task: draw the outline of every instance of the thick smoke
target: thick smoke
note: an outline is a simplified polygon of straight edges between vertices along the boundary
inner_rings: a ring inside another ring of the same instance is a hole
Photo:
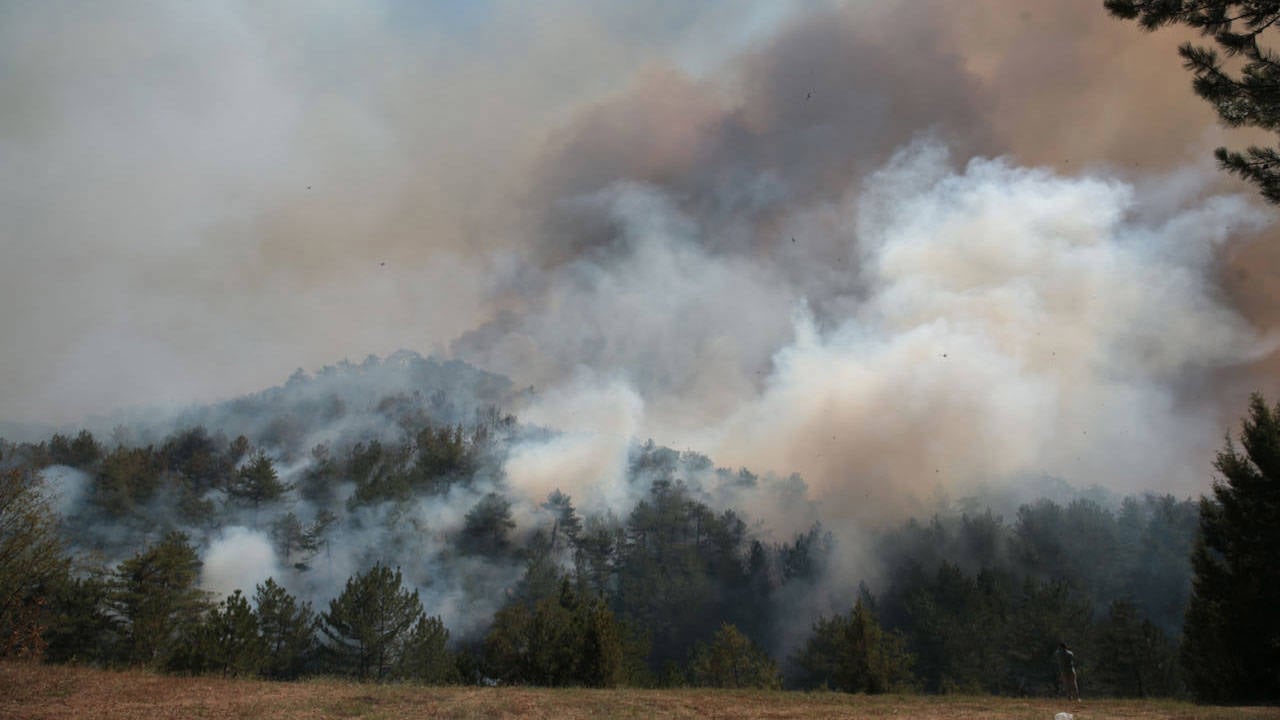
[[[582,381],[557,388],[536,400],[523,415],[524,421],[554,429],[555,433],[550,439],[532,439],[514,445],[505,466],[506,480],[531,509],[556,490],[570,493],[584,511],[599,512],[628,507],[637,488],[628,486],[627,467],[634,440],[640,431],[643,402],[634,390],[619,382],[601,386]],[[526,526],[533,519],[524,517]]]
[[[1274,390],[1275,291],[1280,271],[1265,212],[1203,160],[1216,144],[1246,142],[1219,129],[1177,63],[1177,33],[1143,35],[1091,3],[903,1],[603,8],[573,3],[471,7],[443,17],[395,3],[258,6],[111,8],[22,3],[0,11],[0,153],[0,208],[6,241],[0,280],[12,301],[0,321],[0,420],[65,421],[131,404],[182,403],[256,390],[301,367],[407,348],[453,355],[512,380],[432,373],[440,388],[378,373],[343,372],[298,389],[293,423],[257,413],[253,402],[132,417],[129,442],[158,442],[174,424],[272,438],[285,481],[304,476],[313,444],[405,443],[405,430],[359,404],[372,395],[477,389],[456,408],[432,407],[444,422],[467,422],[477,407],[498,402],[548,432],[517,436],[495,476],[432,502],[386,503],[337,528],[297,589],[318,602],[378,555],[434,558],[488,489],[507,487],[522,531],[531,530],[548,491],[562,488],[585,510],[623,512],[643,489],[625,482],[631,447],[648,438],[772,476],[757,492],[708,489],[783,534],[822,518],[851,537],[933,494],[1050,475],[1081,485],[1194,493],[1208,485],[1211,453],[1252,389]],[[521,570],[455,559],[406,567],[412,582],[462,631],[488,617],[460,587],[482,587],[495,606]],[[289,563],[260,552],[263,528],[239,514],[237,532],[193,528],[206,551],[206,585],[220,590]],[[843,581],[869,570],[851,551]],[[314,522],[317,509],[299,500],[300,521]]]
[[[241,526],[231,526],[223,529],[204,551],[201,584],[203,588],[214,593],[216,597],[223,597],[238,589],[251,596],[254,587],[270,578],[278,578],[282,576],[273,543],[265,533]]]
[[[60,515],[66,515],[72,512],[79,506],[90,483],[93,479],[85,473],[75,468],[64,466],[52,466],[44,469],[42,476],[52,509]]]
[[[718,462],[801,474],[844,517],[884,516],[883,509],[940,488],[1050,473],[1083,484],[1193,492],[1205,488],[1212,451],[1249,390],[1265,381],[1270,320],[1256,289],[1270,281],[1223,269],[1259,252],[1249,241],[1267,225],[1241,189],[1206,165],[1207,150],[1223,138],[1175,68],[1155,74],[1182,37],[1146,37],[1104,16],[1043,2],[1011,14],[995,3],[970,7],[928,3],[845,7],[798,18],[726,69],[731,82],[651,71],[556,133],[537,169],[538,225],[532,262],[513,273],[499,318],[453,343],[455,353],[539,387],[623,382],[643,400],[642,436],[711,452]],[[1271,263],[1252,270],[1271,279]]]
[[[1046,472],[1082,485],[1093,483],[1124,491],[1150,486],[1154,477],[1168,490],[1187,493],[1201,487],[1204,469],[1189,460],[1216,443],[1216,421],[1202,413],[1179,414],[1182,392],[1214,370],[1252,360],[1268,349],[1236,314],[1220,303],[1206,278],[1215,245],[1226,240],[1230,224],[1263,222],[1242,198],[1219,197],[1181,209],[1162,207],[1151,224],[1138,219],[1141,202],[1131,187],[1101,177],[1068,178],[979,158],[954,170],[939,146],[924,142],[901,152],[885,169],[873,175],[856,203],[857,229],[847,237],[868,293],[826,331],[802,312],[796,342],[778,351],[766,391],[729,418],[712,453],[759,467],[778,462],[803,472],[820,498],[857,515],[875,516],[898,494]]]
[[[217,9],[20,4],[3,9],[0,92],[8,121],[0,125],[0,199],[7,222],[2,281],[11,302],[3,320],[1,420],[78,422],[87,413],[230,396],[267,386],[294,368],[396,350],[438,351],[470,328],[525,309],[573,263],[614,241],[609,228],[575,201],[627,180],[662,187],[683,212],[717,228],[704,236],[720,250],[771,253],[791,283],[826,284],[842,260],[820,216],[796,226],[797,210],[838,201],[915,134],[932,128],[963,158],[976,154],[1066,170],[1102,165],[1130,180],[1201,158],[1224,138],[1207,106],[1192,97],[1174,51],[1178,33],[1144,34],[1093,6],[1041,1],[1010,7],[1000,2],[775,3],[603,7],[564,1],[532,8],[479,4],[464,11],[414,10],[393,3],[284,4],[267,13],[253,4],[224,3]],[[1276,265],[1265,243],[1225,251],[1220,279],[1250,319],[1269,328]],[[1262,379],[1235,372],[1226,409]],[[808,248],[791,263],[785,246],[795,235]],[[808,293],[813,311],[823,313],[821,289]]]
[[[1203,488],[1207,458],[1220,439],[1221,418],[1196,402],[1200,388],[1222,369],[1245,365],[1270,351],[1270,345],[1222,300],[1211,278],[1217,251],[1233,234],[1262,228],[1268,217],[1239,195],[1197,199],[1199,171],[1188,171],[1139,187],[1102,175],[1067,176],[986,158],[958,165],[937,141],[911,143],[846,199],[814,211],[847,264],[833,269],[827,296],[785,281],[772,254],[716,255],[706,227],[681,212],[653,186],[621,185],[608,194],[610,219],[620,230],[607,262],[577,261],[518,322],[509,318],[498,337],[499,357],[517,358],[508,372],[542,372],[553,388],[530,408],[553,424],[584,431],[518,452],[508,469],[513,478],[545,492],[552,476],[576,493],[605,493],[626,466],[621,440],[629,434],[708,452],[718,463],[783,473],[799,470],[831,519],[884,518],[938,488],[971,489],[979,484],[1047,473],[1080,485],[1098,484],[1121,492],[1155,488],[1186,494]],[[566,386],[554,384],[564,367],[575,367]]]

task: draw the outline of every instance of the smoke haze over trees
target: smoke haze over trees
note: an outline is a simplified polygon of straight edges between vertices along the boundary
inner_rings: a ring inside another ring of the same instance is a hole
[[[1175,665],[1198,517],[1192,498],[1209,488],[1217,442],[1255,390],[1279,396],[1280,244],[1255,189],[1205,164],[1212,147],[1245,143],[1188,93],[1175,28],[1148,36],[1092,3],[915,0],[602,5],[568,0],[546,4],[360,2],[264,11],[253,3],[142,8],[22,3],[0,9],[0,160],[7,310],[0,317],[0,472],[24,522],[2,528],[15,548],[33,536],[42,573],[16,579],[0,561],[0,620],[11,648],[58,659],[285,678],[325,671],[365,677],[599,685],[692,683],[1049,692],[1052,643],[1070,637],[1106,692],[1142,694],[1180,691]],[[402,610],[375,638],[337,603],[350,582]],[[340,650],[372,636],[377,658]],[[811,644],[815,626],[848,642]],[[29,631],[54,612],[38,649]]]
[[[50,659],[145,665],[177,671],[288,678],[318,672],[439,682],[493,680],[547,685],[692,684],[733,687],[816,686],[877,692],[908,688],[1044,695],[1053,691],[1052,648],[1064,637],[1090,662],[1092,692],[1150,696],[1181,692],[1175,648],[1189,591],[1197,505],[1165,495],[1124,496],[1041,481],[1032,492],[1059,497],[1025,502],[999,488],[969,497],[920,499],[932,514],[864,533],[859,546],[828,532],[803,480],[717,467],[709,457],[648,442],[630,445],[621,493],[591,510],[560,489],[540,498],[503,469],[532,443],[554,447],[562,432],[525,423],[483,402],[508,400],[509,384],[471,367],[403,354],[294,375],[285,385],[227,403],[186,411],[211,426],[181,427],[142,446],[125,443],[156,428],[117,426],[115,447],[86,431],[41,442],[3,445],[7,474],[45,480],[63,515],[43,522],[60,529],[77,563],[20,592],[5,620],[7,633],[40,618]],[[254,504],[245,500],[245,479],[255,476],[277,489]],[[402,393],[402,382],[437,389],[446,377],[460,392]],[[747,507],[772,508],[769,517],[748,514]],[[442,418],[473,418],[449,427]],[[254,429],[233,436],[237,422]]]

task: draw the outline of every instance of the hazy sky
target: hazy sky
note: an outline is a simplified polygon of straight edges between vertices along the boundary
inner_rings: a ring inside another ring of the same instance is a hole
[[[570,428],[591,426],[710,451],[720,460],[784,472],[799,468],[819,490],[861,467],[867,488],[906,484],[925,489],[946,466],[965,479],[1044,471],[1087,482],[1193,488],[1208,481],[1207,459],[1253,388],[1272,390],[1279,261],[1270,211],[1211,165],[1214,146],[1245,141],[1220,129],[1179,66],[1176,32],[1148,34],[1106,16],[1099,0],[777,2],[306,2],[0,2],[0,421],[69,422],[122,407],[222,399],[279,383],[292,371],[404,348],[461,357],[550,393],[530,416]]]
[[[5,311],[0,327],[0,417],[29,420],[65,420],[127,404],[223,397],[273,384],[290,370],[407,347],[430,352],[493,313],[494,264],[518,262],[527,240],[529,169],[546,147],[548,134],[655,68],[707,73],[756,37],[775,31],[786,3],[704,3],[696,12],[682,3],[655,6],[548,3],[281,3],[49,3],[0,5],[0,204],[3,220]]]

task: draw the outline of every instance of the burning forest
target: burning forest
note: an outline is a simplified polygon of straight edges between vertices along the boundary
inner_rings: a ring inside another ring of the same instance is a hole
[[[1212,154],[1274,127],[1250,78],[1275,64],[1259,47],[1280,7],[1235,19],[1134,0],[1090,3],[877,2],[633,5],[442,3],[127,8],[24,5],[1,10],[0,204],[5,222],[0,365],[0,649],[8,655],[187,674],[587,686],[733,686],[1044,695],[1063,691],[1062,653],[1070,644],[1093,694],[1277,701],[1275,649],[1254,648],[1213,590],[1268,569],[1268,549],[1238,552],[1230,538],[1274,516],[1274,459],[1279,266],[1266,155]],[[1237,85],[1205,84],[1230,73],[1195,42],[1253,63]],[[1230,595],[1243,619],[1272,596],[1257,588]],[[1208,105],[1192,97],[1175,53],[1182,52]]]

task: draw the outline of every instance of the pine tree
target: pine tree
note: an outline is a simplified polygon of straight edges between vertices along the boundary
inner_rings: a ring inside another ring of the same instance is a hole
[[[541,507],[551,514],[553,521],[550,533],[550,547],[553,552],[558,549],[560,538],[564,537],[571,545],[576,542],[582,530],[582,521],[578,516],[569,496],[556,489],[548,497]]]
[[[804,674],[804,685],[823,686],[846,692],[884,693],[908,688],[914,681],[910,671],[912,660],[899,636],[884,632],[868,605],[860,598],[848,616],[837,615],[830,619],[821,618],[813,625],[813,634],[795,661]]]
[[[236,677],[256,674],[265,661],[265,643],[260,635],[257,618],[241,591],[237,589],[208,613],[200,624],[191,630],[186,646],[170,664],[171,669],[195,673],[213,673]]]
[[[260,504],[278,500],[291,489],[292,485],[281,482],[270,458],[262,452],[257,452],[246,465],[239,470],[228,488],[228,493],[233,497],[248,502],[256,512]]]
[[[115,617],[121,621],[123,631],[121,655],[126,662],[147,665],[164,665],[179,633],[197,624],[208,603],[204,593],[196,587],[202,563],[185,534],[172,531],[160,541],[119,565],[112,579],[108,603]]]
[[[440,618],[421,613],[406,641],[400,664],[399,676],[435,685],[453,683],[458,679],[454,655],[447,648],[449,633]]]
[[[706,639],[721,622],[739,620],[743,615],[748,544],[745,524],[730,510],[718,515],[711,508],[693,498],[686,484],[660,479],[653,482],[649,494],[634,507],[628,517],[617,555],[617,589],[611,594],[621,617],[648,632],[653,646],[649,660],[652,670],[659,671],[671,664],[685,665],[697,641]]]
[[[128,448],[120,446],[103,458],[90,495],[91,501],[110,516],[119,517],[126,515],[137,505],[150,499],[160,485],[162,470],[158,456],[149,448]]]
[[[1174,646],[1153,623],[1140,617],[1137,608],[1132,602],[1122,600],[1111,603],[1107,618],[1097,628],[1097,663],[1096,682],[1113,694],[1129,697],[1169,696],[1176,692],[1176,655]]]
[[[1280,131],[1280,58],[1265,42],[1280,19],[1280,3],[1276,0],[1105,0],[1105,6],[1113,15],[1125,19],[1136,19],[1144,29],[1153,30],[1168,25],[1184,25],[1211,39],[1228,59],[1243,61],[1226,64],[1216,49],[1185,43],[1178,48],[1185,66],[1194,75],[1193,90],[1213,106],[1223,123],[1231,127],[1253,127],[1272,132]],[[1263,196],[1273,203],[1280,203],[1280,154],[1276,148],[1252,146],[1242,153],[1219,147],[1214,153],[1223,168],[1258,186]]]
[[[621,682],[634,655],[642,655],[648,650],[629,636],[626,629],[603,601],[583,598],[566,577],[558,582],[559,590],[532,602],[512,602],[497,613],[483,644],[484,659],[489,673],[507,682],[548,686],[581,685],[596,687],[611,687]]]
[[[331,457],[329,447],[323,443],[312,448],[310,455],[311,461],[302,474],[298,489],[302,497],[316,504],[325,504],[331,501],[335,484],[340,474],[340,465]]]
[[[473,450],[465,440],[461,426],[436,428],[429,426],[419,432],[416,438],[417,457],[413,469],[415,485],[430,492],[445,492],[453,480],[470,476],[476,467]]]
[[[540,599],[531,607],[516,603],[509,605],[495,614],[494,623],[484,641],[485,661],[496,676],[508,682],[533,684],[543,686],[561,686],[575,683],[575,669],[581,637],[573,621],[578,599],[570,593],[562,593],[558,597],[554,595]]]
[[[1234,701],[1275,702],[1280,699],[1280,582],[1280,569],[1275,554],[1280,545],[1280,406],[1270,409],[1260,395],[1254,394],[1241,432],[1242,455],[1229,437],[1214,465],[1222,478],[1214,483],[1211,497],[1202,497],[1200,509],[1200,533],[1192,554],[1193,588],[1186,615],[1182,660],[1190,688],[1198,699],[1217,702]]]
[[[603,599],[583,603],[576,620],[579,629],[581,646],[578,653],[577,681],[589,687],[613,687],[623,682],[627,672],[628,654],[642,656],[647,653],[647,647],[637,648],[636,644]]]
[[[1092,634],[1091,620],[1093,609],[1089,601],[1075,592],[1067,583],[1059,581],[1038,582],[1029,577],[1024,577],[1021,592],[1014,597],[1005,628],[1008,670],[1012,687],[1033,691],[1058,687],[1058,670],[1054,655],[1057,644],[1065,641],[1076,653],[1077,670],[1085,677],[1094,660],[1086,641]]]
[[[982,574],[983,582],[965,575],[958,566],[944,561],[931,582],[922,582],[907,598],[905,608],[912,631],[913,648],[916,652],[916,670],[929,690],[945,692],[973,692],[997,690],[1004,673],[1002,659],[990,651],[999,646],[995,636],[997,628],[992,621],[992,607],[999,594],[991,591],[999,587],[990,573]]]
[[[329,648],[339,671],[351,673],[361,678],[385,679],[401,661],[402,653],[411,629],[423,611],[417,591],[403,589],[401,572],[379,564],[368,571],[349,578],[341,594],[330,602],[329,610],[322,614],[321,630],[331,641]]]
[[[108,583],[103,571],[94,571],[83,577],[66,577],[64,581],[57,584],[48,604],[51,616],[45,637],[48,642],[45,659],[55,662],[102,662],[110,656],[109,644],[117,629],[115,620],[108,612]]]
[[[614,581],[618,558],[618,549],[622,544],[622,532],[617,519],[611,513],[607,516],[589,515],[573,546],[575,574],[579,586],[592,595],[605,596],[614,591]]]
[[[74,439],[58,434],[53,435],[49,442],[50,459],[54,464],[70,466],[80,468],[86,468],[98,460],[102,453],[102,449],[93,436],[88,430],[82,430]]]
[[[458,539],[459,549],[465,554],[482,555],[490,557],[503,557],[511,551],[510,531],[515,528],[515,523],[512,519],[510,502],[499,494],[491,492],[478,501],[465,516],[463,528]]]
[[[251,443],[245,435],[239,435],[228,445],[225,456],[226,462],[232,465],[236,464],[244,457],[248,454],[251,448]]]
[[[13,654],[39,655],[43,651],[44,641],[40,636],[45,600],[53,584],[66,576],[69,562],[58,534],[58,521],[50,506],[42,481],[38,475],[21,468],[0,471],[0,655]]]
[[[275,541],[277,549],[284,558],[286,564],[300,570],[306,570],[305,558],[299,557],[295,563],[295,556],[301,553],[306,537],[306,528],[296,514],[291,511],[271,522],[271,537]]]
[[[693,683],[698,686],[730,688],[780,689],[781,683],[778,668],[766,652],[744,635],[732,624],[724,623],[708,644],[698,643],[690,663],[690,673]]]
[[[271,523],[271,535],[280,554],[284,556],[285,562],[295,570],[306,571],[311,569],[309,563],[324,543],[326,533],[338,518],[332,512],[320,509],[311,525],[304,524],[295,513],[289,512],[279,517]]]
[[[262,674],[273,679],[292,679],[301,675],[316,651],[316,630],[318,621],[308,602],[300,603],[271,577],[257,586],[254,601],[260,634],[264,644],[267,658],[261,669]]]

